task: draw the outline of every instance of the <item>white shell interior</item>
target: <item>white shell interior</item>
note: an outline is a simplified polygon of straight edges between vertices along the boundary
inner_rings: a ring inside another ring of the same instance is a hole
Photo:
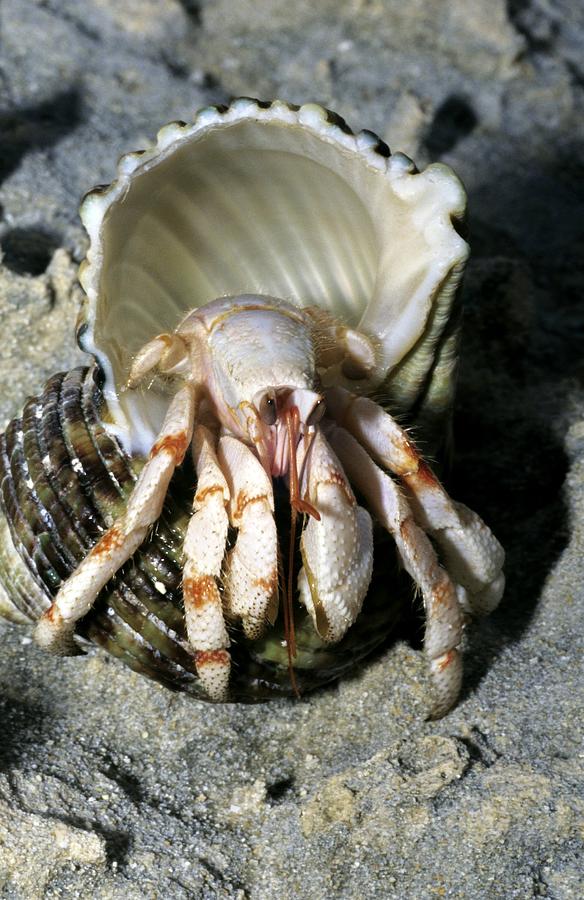
[[[388,159],[375,151],[376,140],[370,133],[348,134],[327,120],[326,111],[311,104],[294,111],[282,103],[265,110],[248,100],[236,102],[226,113],[204,109],[191,126],[173,123],[160,131],[157,145],[142,154],[131,154],[121,160],[118,179],[107,189],[89,194],[80,210],[92,243],[80,277],[88,297],[86,315],[89,328],[82,343],[99,358],[106,373],[106,394],[119,436],[130,450],[147,452],[160,424],[166,400],[153,392],[120,392],[135,350],[157,333],[173,330],[187,311],[226,294],[267,293],[303,305],[318,305],[376,336],[382,349],[378,381],[396,364],[421,336],[435,295],[450,271],[466,257],[467,247],[452,226],[451,218],[464,210],[464,191],[449,168],[437,164],[416,175],[409,160],[400,154]]]

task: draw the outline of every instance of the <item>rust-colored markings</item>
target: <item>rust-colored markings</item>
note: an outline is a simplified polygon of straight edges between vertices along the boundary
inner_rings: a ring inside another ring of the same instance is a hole
[[[415,478],[419,471],[421,466],[425,465],[417,449],[405,435],[396,435],[389,438],[390,442],[396,449],[398,454],[397,458],[392,459],[392,464],[390,468],[401,477],[408,478]]]
[[[195,501],[201,505],[209,495],[219,492],[219,493],[223,494],[223,488],[219,485],[210,485],[195,494]]]
[[[416,545],[414,534],[414,530],[416,526],[413,518],[410,516],[400,523],[400,530],[401,536],[405,543],[407,543],[414,554],[417,558]]]
[[[108,555],[111,551],[119,549],[123,544],[126,536],[118,526],[112,526],[102,537],[89,553],[93,556],[103,556]]]
[[[183,595],[185,605],[190,606],[196,610],[200,610],[209,603],[214,603],[217,599],[217,589],[214,576],[204,575],[198,578],[186,578],[183,582]]]
[[[153,458],[161,452],[165,451],[173,454],[177,465],[183,461],[188,445],[187,435],[184,431],[177,434],[167,435],[155,443],[150,452],[150,458]]]
[[[443,577],[440,584],[435,587],[433,591],[433,597],[435,605],[450,605],[452,600],[453,588],[451,582],[447,577]]]
[[[319,480],[319,485],[324,484],[328,484],[335,485],[341,488],[350,506],[355,506],[356,502],[353,494],[344,475],[337,470],[331,470],[328,476],[320,481]]]
[[[53,602],[48,610],[44,611],[42,618],[49,621],[54,625],[63,623],[63,618],[58,608],[57,603]]]
[[[207,665],[220,665],[225,666],[230,664],[230,658],[229,653],[225,650],[217,649],[219,650],[195,651],[195,662],[198,669]]]
[[[454,660],[456,656],[456,650],[449,650],[444,656],[437,664],[437,667],[440,672],[443,672]]]
[[[414,477],[421,482],[427,485],[432,486],[437,485],[438,480],[426,462],[421,458],[419,458],[418,467]]]
[[[275,591],[277,583],[277,576],[275,572],[269,576],[256,578],[252,580],[252,584],[266,593],[271,595]]]
[[[268,502],[267,494],[255,495],[249,496],[245,491],[241,491],[237,498],[235,513],[234,518],[238,519],[241,517],[245,507],[252,503],[262,501]]]

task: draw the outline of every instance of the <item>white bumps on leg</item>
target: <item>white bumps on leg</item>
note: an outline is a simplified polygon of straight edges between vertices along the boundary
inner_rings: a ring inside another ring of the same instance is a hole
[[[222,436],[219,441],[218,458],[228,484],[231,497],[229,511],[231,524],[239,530],[234,548],[228,555],[224,582],[226,594],[225,601],[226,609],[231,616],[240,618],[247,637],[253,639],[261,636],[267,624],[275,621],[278,603],[278,548],[276,527],[273,514],[274,508],[272,484],[263,467],[251,449],[233,436]]]
[[[227,699],[230,670],[230,656],[226,650],[230,642],[224,620],[221,598],[217,582],[220,576],[229,525],[226,507],[229,500],[229,490],[215,454],[213,435],[204,426],[196,426],[193,440],[193,457],[197,478],[197,489],[193,504],[193,512],[184,541],[185,562],[183,572],[183,592],[187,633],[191,645],[195,651],[195,661],[198,675],[210,699],[217,701]]]
[[[435,523],[429,523],[428,530],[439,546],[446,565],[453,578],[466,589],[470,613],[477,615],[486,615],[497,607],[504,591],[505,579],[501,570],[504,562],[504,551],[490,530],[478,515],[460,503],[451,501],[451,509],[448,516]]]
[[[320,521],[310,517],[301,537],[301,551],[304,565],[298,579],[301,602],[305,605],[320,636],[326,641],[335,642],[340,640],[360,612],[372,575],[373,553],[372,524],[368,512],[358,506],[340,463],[321,433],[317,430],[307,463],[308,498],[320,514]]]

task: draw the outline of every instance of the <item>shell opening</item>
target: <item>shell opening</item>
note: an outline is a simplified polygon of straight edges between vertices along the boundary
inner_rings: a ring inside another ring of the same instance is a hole
[[[105,396],[124,444],[130,450],[147,452],[160,425],[167,400],[162,393],[119,393],[135,351],[156,333],[173,330],[186,312],[225,294],[258,293],[325,308],[354,327],[360,324],[379,339],[383,354],[379,368],[385,374],[421,336],[436,289],[467,250],[450,223],[451,213],[461,211],[465,201],[459,181],[445,166],[432,166],[422,174],[413,174],[400,155],[388,159],[378,153],[368,132],[354,137],[333,123],[319,107],[301,107],[299,112],[279,103],[264,111],[249,101],[238,101],[225,113],[203,111],[190,127],[177,123],[163,129],[153,149],[121,159],[118,180],[105,190],[89,194],[81,209],[92,242],[81,277],[88,299],[84,348],[96,354],[106,374]]]

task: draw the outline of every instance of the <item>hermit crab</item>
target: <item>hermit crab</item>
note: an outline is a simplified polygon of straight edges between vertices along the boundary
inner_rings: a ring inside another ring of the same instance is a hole
[[[425,641],[436,716],[448,710],[460,691],[462,627],[467,615],[487,613],[497,605],[503,590],[503,550],[479,516],[449,497],[414,441],[438,456],[447,441],[457,346],[457,289],[468,252],[458,227],[466,206],[462,186],[450,168],[435,163],[422,172],[367,130],[354,135],[342,118],[314,104],[265,103],[241,97],[229,106],[203,109],[191,124],[176,121],[162,128],[153,147],[121,157],[116,181],[87,194],[80,211],[91,242],[79,275],[85,298],[78,325],[78,342],[94,359],[92,367],[53,377],[9,427],[0,442],[3,508],[0,603],[6,616],[34,619],[37,644],[56,653],[77,653],[89,637],[135,668],[169,685],[214,700],[261,698],[274,691],[297,693],[334,677],[378,644],[394,621],[406,571],[422,600],[426,616]]]

